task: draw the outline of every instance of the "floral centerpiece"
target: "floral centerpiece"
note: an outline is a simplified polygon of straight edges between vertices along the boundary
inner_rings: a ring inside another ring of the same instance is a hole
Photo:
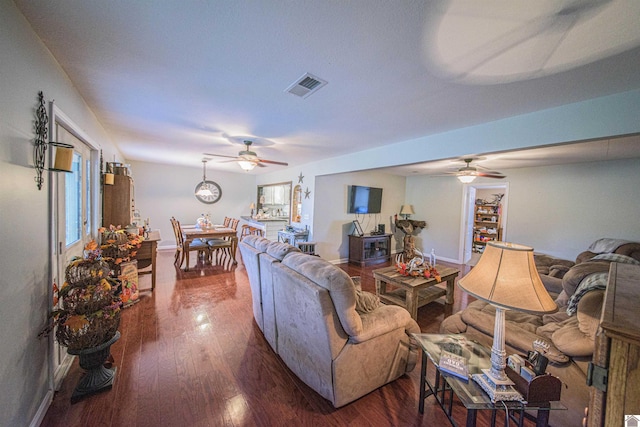
[[[402,252],[396,258],[396,271],[404,276],[422,277],[429,278],[435,278],[439,284],[441,281],[441,277],[434,264],[429,263],[424,259],[424,255],[418,249],[414,249],[415,253],[420,254],[407,262],[405,262]]]

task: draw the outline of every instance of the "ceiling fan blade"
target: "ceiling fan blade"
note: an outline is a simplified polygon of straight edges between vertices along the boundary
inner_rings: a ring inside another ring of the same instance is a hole
[[[203,155],[210,156],[218,157],[222,157],[235,159],[238,157],[236,156],[232,156],[216,154],[208,153],[203,153]]]
[[[288,166],[288,164],[289,163],[276,161],[263,159],[258,159],[259,162],[262,163],[274,164],[279,165]]]
[[[506,176],[499,173],[492,173],[478,172],[476,176],[490,178],[502,179],[506,177]]]

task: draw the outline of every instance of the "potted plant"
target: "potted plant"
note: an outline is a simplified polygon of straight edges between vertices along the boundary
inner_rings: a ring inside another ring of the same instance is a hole
[[[50,316],[51,320],[40,335],[47,335],[55,330],[55,337],[59,344],[66,347],[69,354],[78,355],[80,365],[86,372],[76,387],[72,396],[72,402],[91,394],[111,388],[115,375],[115,368],[108,368],[104,366],[110,354],[110,346],[121,336],[118,330],[122,302],[116,291],[116,283],[110,275],[110,265],[102,258],[101,250],[93,240],[85,247],[84,258],[77,257],[71,260],[65,271],[65,282],[59,289],[54,283],[54,309]]]

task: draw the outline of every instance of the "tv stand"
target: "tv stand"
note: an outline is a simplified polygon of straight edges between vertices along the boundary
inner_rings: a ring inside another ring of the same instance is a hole
[[[361,236],[349,235],[349,263],[358,265],[362,267],[387,262],[391,260],[391,234],[382,234],[380,235],[365,235]]]

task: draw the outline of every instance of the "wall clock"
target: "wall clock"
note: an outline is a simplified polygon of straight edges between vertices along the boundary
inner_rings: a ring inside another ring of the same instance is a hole
[[[221,187],[216,183],[212,181],[208,180],[204,180],[198,184],[195,189],[195,197],[201,202],[207,204],[212,204],[217,202],[220,200],[222,193]]]

